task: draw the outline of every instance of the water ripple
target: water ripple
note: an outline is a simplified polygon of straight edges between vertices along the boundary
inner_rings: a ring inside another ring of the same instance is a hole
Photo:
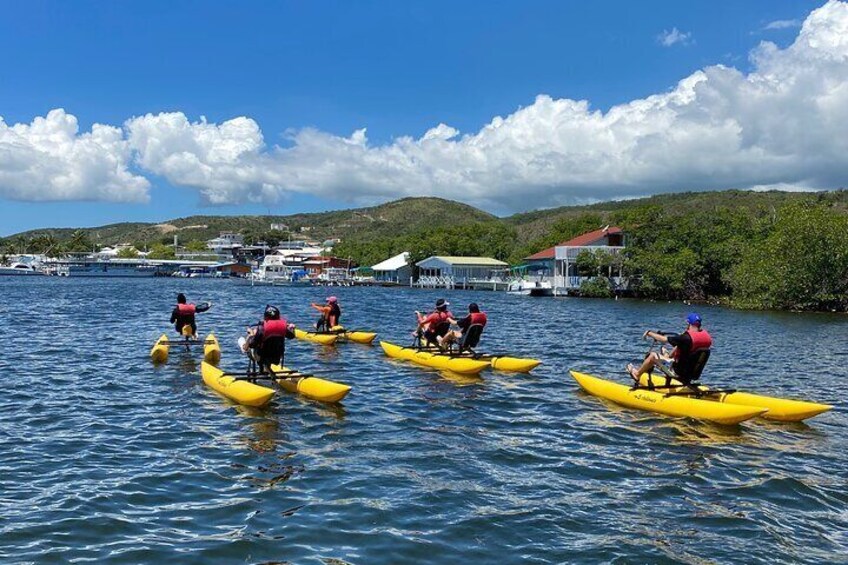
[[[222,343],[224,367],[243,367],[233,341],[268,303],[279,304],[288,317],[304,326],[313,319],[307,302],[323,298],[321,289],[246,288],[215,280],[41,280],[1,280],[0,337],[7,348],[0,362],[5,388],[0,404],[0,552],[3,561],[140,563],[175,559],[182,563],[430,563],[434,562],[595,563],[810,563],[842,561],[848,550],[848,466],[842,386],[845,355],[831,346],[848,324],[844,316],[738,312],[706,307],[701,310],[718,344],[707,377],[739,388],[834,403],[837,409],[804,425],[756,421],[730,428],[629,410],[581,393],[568,374],[569,367],[620,378],[624,364],[645,354],[638,337],[646,327],[676,329],[687,310],[680,304],[560,299],[528,300],[494,293],[447,292],[457,309],[475,300],[491,314],[485,347],[541,358],[543,365],[530,376],[486,372],[479,380],[445,374],[384,358],[380,348],[346,344],[331,349],[297,341],[289,347],[290,364],[354,386],[343,407],[327,407],[282,393],[264,410],[235,406],[206,388],[200,379],[199,355],[174,351],[167,365],[150,366],[149,346],[166,329],[172,299],[178,290],[216,305],[199,319],[202,333],[214,328]],[[414,309],[426,309],[440,294],[429,290],[336,288],[350,325],[379,329],[381,338],[406,343]],[[26,330],[34,319],[44,331]]]

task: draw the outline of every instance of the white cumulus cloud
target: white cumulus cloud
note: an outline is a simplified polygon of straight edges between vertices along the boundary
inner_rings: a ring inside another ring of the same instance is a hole
[[[290,191],[362,202],[409,195],[436,195],[493,207],[515,210],[600,199],[631,197],[667,191],[798,186],[828,188],[848,185],[848,73],[848,4],[833,0],[809,15],[793,44],[784,50],[764,41],[750,54],[755,69],[749,74],[721,65],[707,67],[678,82],[675,89],[601,111],[592,109],[588,102],[539,95],[530,105],[504,117],[496,117],[478,131],[465,135],[442,123],[417,138],[401,137],[381,146],[370,143],[363,128],[346,137],[306,128],[291,135],[291,147],[265,147],[259,126],[251,119],[239,118],[218,124],[191,122],[181,113],[149,115],[131,120],[125,125],[141,166],[167,178],[171,183],[197,187],[210,202],[272,201]]]
[[[670,47],[676,44],[687,45],[692,44],[692,36],[691,32],[681,32],[675,27],[670,30],[665,30],[657,36],[657,42],[666,47]]]
[[[272,190],[265,190],[262,178],[270,172],[266,170],[269,157],[262,153],[264,146],[262,134],[255,121],[242,116],[219,124],[209,124],[205,119],[192,123],[183,113],[170,113],[150,114],[129,120],[125,125],[129,142],[137,154],[138,163],[143,169],[165,177],[173,184],[199,188],[210,203],[217,204],[232,202],[275,200],[284,185],[275,185]]]
[[[68,114],[62,109],[54,109],[45,117],[37,117],[29,124],[8,125],[0,117],[0,197],[16,200],[38,201],[59,200],[103,200],[123,202],[144,202],[148,200],[149,182],[145,178],[132,173],[128,169],[132,151],[119,128],[94,123],[90,132],[80,133],[76,117]]]

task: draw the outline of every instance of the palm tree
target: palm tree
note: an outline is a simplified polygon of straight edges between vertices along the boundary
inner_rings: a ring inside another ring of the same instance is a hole
[[[14,238],[13,243],[14,248],[15,252],[19,254],[23,254],[27,252],[29,242],[23,235],[19,235]]]
[[[88,252],[94,250],[94,246],[86,233],[82,230],[75,230],[67,242],[66,247],[67,251],[72,252]]]

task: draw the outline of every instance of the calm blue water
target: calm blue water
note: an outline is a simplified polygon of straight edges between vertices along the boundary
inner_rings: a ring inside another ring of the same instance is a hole
[[[167,365],[154,369],[147,355],[154,340],[166,329],[175,292],[185,291],[193,301],[213,300],[213,310],[199,317],[200,333],[213,329],[222,340],[224,368],[243,369],[234,342],[246,325],[258,319],[266,303],[278,304],[289,319],[304,324],[314,319],[307,302],[325,298],[327,289],[250,288],[213,280],[0,279],[0,379],[0,558],[5,562],[358,563],[728,563],[845,562],[848,555],[848,448],[844,396],[846,388],[846,316],[755,313],[699,308],[717,343],[706,379],[748,390],[834,403],[837,409],[800,426],[757,422],[725,428],[620,408],[579,392],[567,371],[570,367],[623,379],[622,366],[645,352],[640,335],[645,328],[679,329],[688,308],[680,304],[527,298],[459,291],[446,293],[458,311],[476,299],[490,314],[486,348],[541,358],[545,363],[530,376],[486,372],[483,379],[455,381],[418,367],[385,359],[380,348],[349,344],[327,349],[307,342],[290,342],[289,364],[354,385],[342,408],[330,408],[281,392],[268,410],[237,408],[202,385],[198,354],[173,353]],[[349,327],[378,328],[381,338],[407,342],[414,310],[427,308],[439,294],[425,290],[335,288]]]

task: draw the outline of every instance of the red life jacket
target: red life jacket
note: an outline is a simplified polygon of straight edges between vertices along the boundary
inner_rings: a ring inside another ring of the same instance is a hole
[[[288,325],[285,319],[282,318],[278,320],[266,320],[263,325],[263,338],[276,337],[285,337],[288,331]]]
[[[692,345],[688,355],[690,355],[706,349],[710,349],[713,343],[710,334],[705,330],[702,329],[697,331],[692,331],[688,330],[684,333],[689,335],[692,341]],[[680,350],[676,348],[673,357],[676,361],[680,356]]]
[[[470,325],[478,325],[485,326],[487,322],[487,315],[482,312],[477,312],[469,314],[470,320]]]
[[[177,306],[178,312],[181,316],[185,316],[194,315],[196,312],[196,306],[193,304],[186,304],[178,303]]]
[[[436,310],[427,317],[431,318],[435,315],[436,320],[430,320],[429,324],[429,328],[431,331],[435,330],[435,327],[452,317],[451,313],[447,311],[440,311]]]
[[[702,329],[695,332],[692,332],[688,330],[684,333],[688,333],[692,339],[692,347],[691,351],[692,353],[711,348],[713,342],[709,333],[705,330]]]

